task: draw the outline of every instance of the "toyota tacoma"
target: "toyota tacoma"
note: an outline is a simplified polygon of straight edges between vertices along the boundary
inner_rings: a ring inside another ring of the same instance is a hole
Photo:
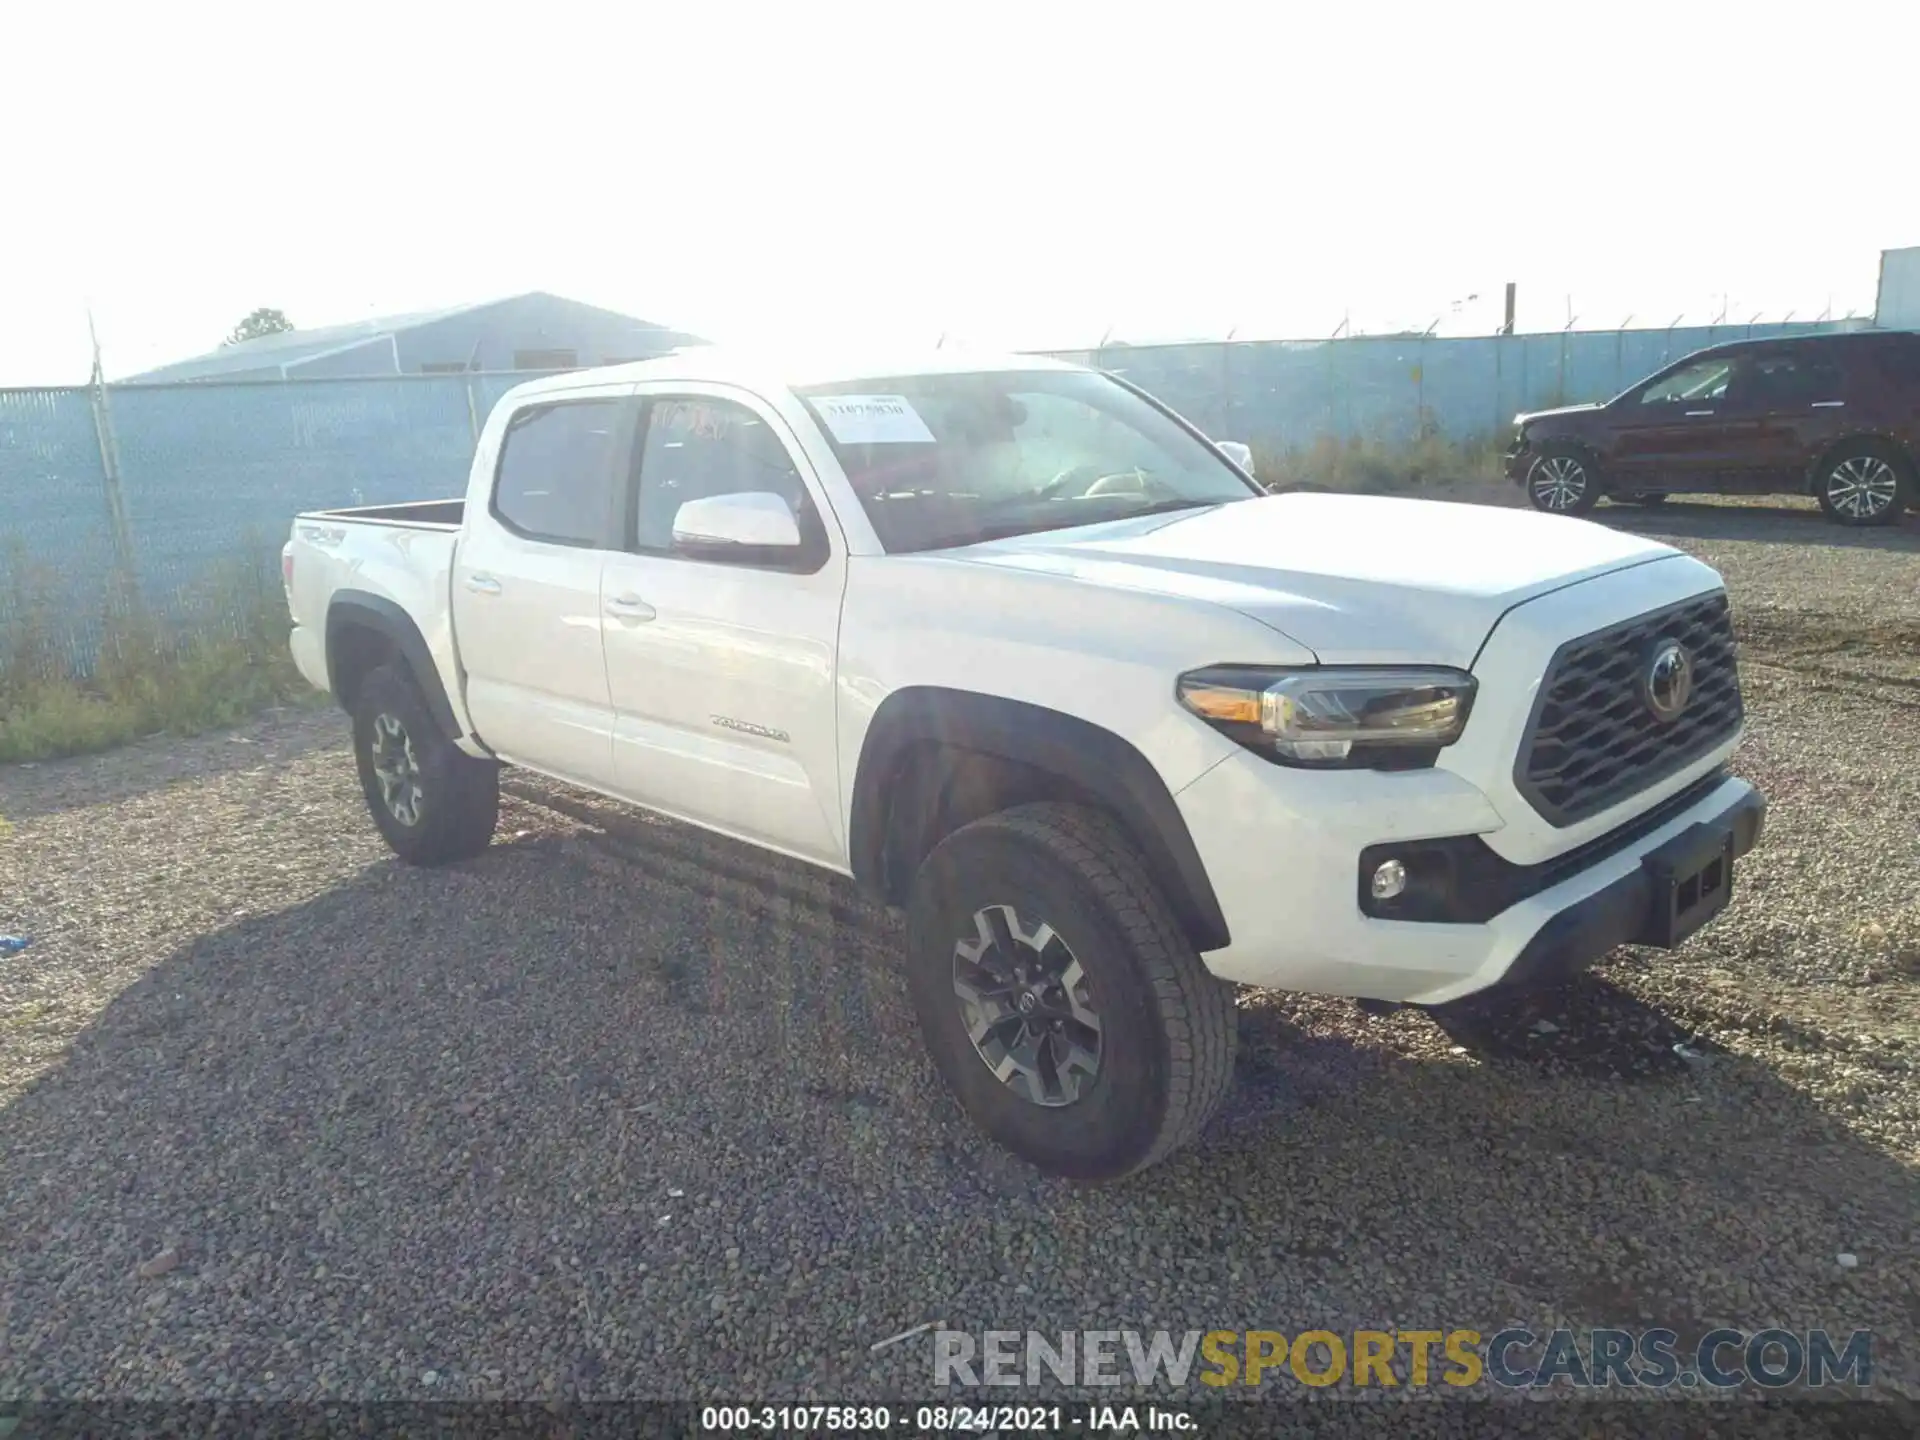
[[[1715,571],[1671,547],[1570,517],[1409,499],[1262,493],[1243,460],[1124,379],[1050,360],[955,354],[837,367],[772,365],[709,349],[522,383],[493,409],[479,436],[465,499],[300,514],[283,557],[298,668],[346,709],[371,820],[402,860],[428,866],[478,857],[495,831],[501,766],[521,766],[843,875],[906,914],[905,980],[938,1073],[985,1134],[1046,1171],[1096,1181],[1143,1169],[1194,1139],[1230,1087],[1236,1047],[1234,986],[1276,987],[1422,1006],[1562,979],[1622,944],[1672,948],[1721,910],[1765,812],[1761,794],[1726,768],[1744,727],[1727,595]]]

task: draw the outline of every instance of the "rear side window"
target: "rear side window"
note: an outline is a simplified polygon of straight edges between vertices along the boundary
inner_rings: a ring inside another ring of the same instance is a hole
[[[1775,407],[1791,407],[1821,400],[1843,398],[1842,374],[1832,355],[1810,350],[1803,350],[1795,353],[1762,353],[1752,358],[1738,382],[1738,397],[1743,403]]]
[[[1881,363],[1885,373],[1895,381],[1907,385],[1920,385],[1920,335],[1904,335],[1890,338],[1883,347]]]
[[[631,410],[626,403],[614,400],[588,400],[559,403],[520,411],[509,423],[499,456],[492,510],[499,522],[526,538],[577,546],[614,548],[618,478],[616,459]]]

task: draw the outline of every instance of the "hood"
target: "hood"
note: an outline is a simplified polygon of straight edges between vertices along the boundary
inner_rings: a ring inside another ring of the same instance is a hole
[[[1265,496],[1186,514],[1149,517],[999,540],[943,552],[953,561],[1066,576],[1084,583],[1152,592],[1224,605],[1267,625],[1312,651],[1322,663],[1445,664],[1468,667],[1501,614],[1519,603],[1601,574],[1682,554],[1671,547],[1583,520],[1472,504],[1317,493]]]
[[[1515,426],[1521,426],[1542,420],[1578,416],[1592,413],[1603,408],[1602,404],[1598,402],[1585,403],[1551,408],[1530,412],[1522,412],[1515,417]]]

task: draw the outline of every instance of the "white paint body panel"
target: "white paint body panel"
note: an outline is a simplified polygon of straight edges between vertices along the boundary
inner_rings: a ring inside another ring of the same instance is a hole
[[[466,731],[471,729],[453,640],[450,595],[452,565],[459,534],[456,528],[359,519],[324,512],[297,517],[289,547],[295,560],[288,601],[294,624],[292,650],[303,675],[320,689],[331,689],[325,661],[325,619],[331,598],[341,590],[361,591],[393,602],[412,617],[426,641],[458,722]]]
[[[821,569],[808,575],[720,565],[662,555],[608,554],[601,581],[608,600],[639,600],[650,614],[645,620],[610,613],[605,626],[605,660],[613,704],[614,792],[637,803],[844,872],[847,850],[834,696],[836,647],[847,569],[844,541],[829,524],[829,557]],[[748,406],[781,435],[822,515],[831,513],[814,458],[803,454],[791,418],[765,399],[737,386],[680,383],[639,387],[640,394],[704,395]]]
[[[1547,825],[1513,788],[1514,757],[1550,656],[1561,643],[1721,585],[1714,571],[1673,549],[1585,521],[1446,503],[1298,494],[905,556],[884,553],[827,441],[788,383],[867,371],[774,372],[698,350],[662,361],[534,382],[508,393],[481,432],[461,531],[324,512],[298,517],[291,546],[295,657],[306,677],[325,687],[324,620],[332,594],[348,587],[391,599],[418,622],[472,753],[489,753],[841,873],[850,873],[849,834],[861,750],[881,702],[904,687],[937,686],[1025,702],[1081,718],[1125,738],[1157,772],[1184,818],[1234,938],[1204,958],[1219,976],[1240,982],[1394,1000],[1442,1001],[1494,982],[1550,916],[1626,872],[1694,812],[1482,926],[1413,924],[1368,920],[1354,896],[1357,852],[1378,842],[1473,833],[1518,865],[1546,860],[1616,828],[1723,763],[1736,741],[1612,810],[1562,830]],[[487,503],[501,433],[515,408],[564,395],[712,394],[750,405],[784,440],[829,529],[830,559],[809,575],[522,542],[490,519]],[[1178,674],[1212,664],[1317,664],[1444,664],[1473,670],[1480,687],[1465,735],[1431,769],[1400,772],[1300,770],[1266,762],[1185,712],[1173,697]],[[1058,368],[1058,362],[944,355],[892,370]],[[499,594],[467,589],[475,576],[499,581]]]
[[[462,676],[470,723],[477,738],[497,756],[582,785],[605,789],[613,784],[613,712],[604,651],[601,571],[606,552],[527,539],[501,524],[490,511],[491,487],[506,425],[516,407],[496,406],[480,436],[450,582],[454,670]],[[622,400],[633,395],[631,383],[594,383],[590,380],[567,385],[560,394],[575,400]]]
[[[1694,822],[1723,808],[1748,787],[1734,779],[1615,855],[1477,925],[1392,922],[1366,917],[1356,902],[1356,856],[1370,843],[1472,832],[1497,820],[1484,796],[1444,769],[1377,775],[1361,772],[1285,772],[1244,751],[1176,796],[1228,922],[1234,941],[1204,957],[1215,974],[1238,983],[1429,1005],[1466,996],[1497,982],[1541,927],[1556,914],[1633,871],[1647,854]]]
[[[1068,577],[1088,585],[1204,601],[1243,612],[1296,639],[1324,663],[1437,664],[1467,668],[1500,615],[1526,600],[1599,574],[1676,553],[1661,544],[1591,523],[1525,511],[1419,500],[1304,493],[1272,496],[1196,512],[1048,532],[975,546],[959,552],[977,564]]]
[[[1520,795],[1514,784],[1514,763],[1548,663],[1559,645],[1610,625],[1721,588],[1720,576],[1705,564],[1677,552],[1652,563],[1642,564],[1539,597],[1507,613],[1493,630],[1472,669],[1482,688],[1461,740],[1441,752],[1438,768],[1457,774],[1479,788],[1500,819],[1500,827],[1484,837],[1498,855],[1518,865],[1536,864],[1603,836],[1724,764],[1739,742],[1737,735],[1665,780],[1592,817],[1558,830],[1547,823]]]

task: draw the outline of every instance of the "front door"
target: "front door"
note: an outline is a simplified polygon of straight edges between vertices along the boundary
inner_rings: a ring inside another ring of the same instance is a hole
[[[612,780],[612,708],[602,643],[600,591],[603,563],[618,540],[623,482],[637,409],[626,385],[620,394],[598,394],[530,406],[514,414],[502,437],[488,498],[471,497],[451,576],[454,636],[465,675],[467,705],[478,736],[492,751],[509,761],[591,786],[606,787]]]
[[[796,439],[776,410],[733,386],[663,383],[641,389],[644,405],[635,494],[624,552],[608,557],[603,580],[607,670],[614,712],[614,764],[617,792],[639,803],[812,861],[844,866],[834,692],[838,623],[846,572],[844,549]],[[752,563],[676,550],[673,533],[675,513],[689,500],[755,491],[777,495],[795,515],[802,543],[790,556],[756,556]]]
[[[1659,376],[1608,408],[1614,432],[1608,479],[1613,492],[1716,490],[1737,459],[1741,428],[1752,429],[1752,422],[1726,413],[1726,401],[1742,362],[1738,355],[1705,356]]]

